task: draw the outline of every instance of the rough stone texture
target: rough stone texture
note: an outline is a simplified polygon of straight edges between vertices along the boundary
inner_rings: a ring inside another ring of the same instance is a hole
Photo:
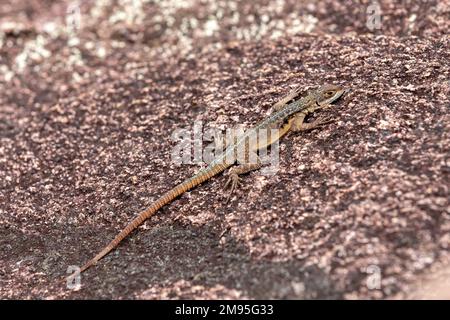
[[[380,1],[382,13],[381,29],[370,31],[366,25],[369,1],[210,1],[82,1],[79,20],[67,1],[1,1],[0,6],[0,298],[134,298],[157,299],[202,298],[382,298],[427,297],[415,292],[418,285],[433,293],[434,280],[422,287],[423,276],[432,272],[447,280],[450,261],[450,211],[449,207],[450,139],[449,103],[450,37],[450,1]],[[244,177],[240,192],[226,205],[222,189],[225,179],[222,175],[189,192],[161,210],[97,265],[83,275],[81,291],[66,290],[61,280],[68,266],[84,263],[157,196],[199,169],[198,165],[175,165],[170,158],[175,142],[170,138],[175,129],[191,128],[195,121],[203,121],[206,127],[253,123],[266,115],[271,105],[297,84],[309,90],[323,83],[340,84],[353,90],[328,113],[337,120],[323,129],[288,137],[281,144],[279,173],[267,177],[256,171]],[[369,289],[367,283],[374,283],[380,270],[380,289]]]

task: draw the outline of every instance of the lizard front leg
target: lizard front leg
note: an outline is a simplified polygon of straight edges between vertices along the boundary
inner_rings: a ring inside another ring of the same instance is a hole
[[[300,113],[295,116],[290,129],[294,132],[306,131],[315,129],[326,124],[330,123],[334,121],[335,120],[329,117],[321,117],[314,121],[310,123],[306,123],[305,120],[306,114],[304,113]]]
[[[227,174],[229,177],[224,187],[226,189],[229,185],[230,187],[230,191],[228,196],[226,202],[228,202],[237,186],[240,184],[240,179],[239,175],[245,174],[254,170],[260,169],[262,165],[260,159],[258,158],[256,163],[244,163],[230,169]]]

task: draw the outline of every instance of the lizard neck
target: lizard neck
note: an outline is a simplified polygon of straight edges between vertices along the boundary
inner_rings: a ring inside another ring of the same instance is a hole
[[[291,116],[308,108],[314,103],[314,99],[308,96],[295,101],[294,101],[287,105],[282,109],[272,114],[253,128],[254,130],[258,130],[271,127],[274,124],[281,124],[287,120],[291,118]]]
[[[287,120],[289,118],[293,115],[299,112],[308,108],[315,101],[309,96],[308,96],[292,102],[279,111],[271,115],[271,116],[267,119],[273,121],[271,122],[283,121]]]

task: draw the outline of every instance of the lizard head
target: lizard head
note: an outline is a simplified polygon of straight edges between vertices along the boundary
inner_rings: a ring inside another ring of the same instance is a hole
[[[346,90],[338,86],[332,85],[325,85],[321,87],[314,93],[314,97],[318,106],[325,106],[330,104],[339,99],[346,91]]]

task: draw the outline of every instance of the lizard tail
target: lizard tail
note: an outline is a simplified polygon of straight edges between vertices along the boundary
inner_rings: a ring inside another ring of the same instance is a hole
[[[164,194],[149,207],[143,211],[124,228],[110,243],[93,258],[80,268],[80,273],[86,270],[95,264],[112,250],[126,237],[143,222],[166,204],[167,204],[180,195],[205,181],[223,171],[228,167],[224,164],[219,164],[210,168],[206,168],[191,178],[186,180]]]

